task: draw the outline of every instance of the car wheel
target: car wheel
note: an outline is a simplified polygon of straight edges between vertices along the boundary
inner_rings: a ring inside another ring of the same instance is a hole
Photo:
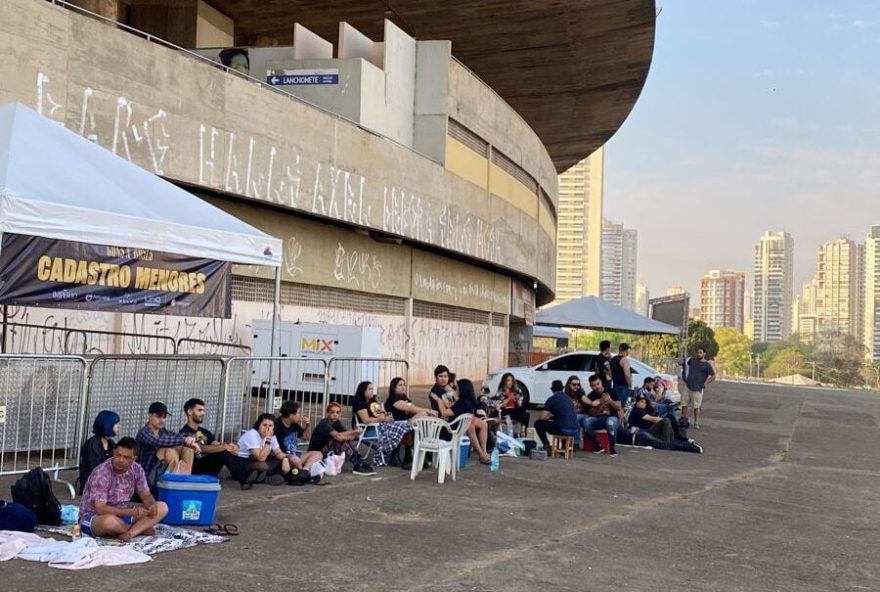
[[[517,380],[517,385],[523,395],[524,405],[525,409],[532,409],[537,407],[531,405],[530,400],[530,394],[528,390],[525,385],[521,382]]]

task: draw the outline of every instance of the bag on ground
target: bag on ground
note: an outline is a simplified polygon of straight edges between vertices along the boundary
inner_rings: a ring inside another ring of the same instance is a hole
[[[61,510],[61,505],[53,492],[50,477],[40,468],[34,468],[16,481],[11,490],[13,500],[35,513],[39,524],[58,526],[62,525]]]
[[[37,522],[37,518],[35,513],[21,504],[16,502],[7,502],[0,499],[0,530],[4,530],[26,532],[33,532]]]

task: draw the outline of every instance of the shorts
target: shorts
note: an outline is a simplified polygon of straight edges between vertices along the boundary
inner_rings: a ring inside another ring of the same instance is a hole
[[[702,405],[703,395],[703,390],[696,391],[692,391],[684,384],[681,402],[681,407],[687,407],[691,406],[695,409],[700,409]]]
[[[97,515],[93,512],[89,512],[84,514],[80,522],[81,534],[85,536],[94,537],[91,526],[92,519]],[[130,525],[134,524],[134,516],[121,516],[120,519],[127,524]]]

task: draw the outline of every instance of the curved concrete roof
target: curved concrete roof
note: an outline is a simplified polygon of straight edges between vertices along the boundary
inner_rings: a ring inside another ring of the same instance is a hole
[[[504,98],[531,125],[546,146],[558,171],[563,171],[601,146],[614,134],[631,111],[643,87],[652,58],[656,17],[654,0],[372,0],[336,0],[330,3],[312,0],[206,0],[211,5],[234,19],[238,44],[263,45],[267,36],[285,45],[291,42],[294,22],[298,22],[335,43],[340,20],[349,23],[376,41],[382,38],[384,18],[388,18],[418,39],[451,39],[454,55]]]

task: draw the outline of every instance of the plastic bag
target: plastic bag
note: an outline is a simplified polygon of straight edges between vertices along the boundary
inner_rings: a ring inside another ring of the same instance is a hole
[[[500,453],[510,456],[519,456],[524,448],[523,443],[516,439],[500,431],[496,432],[496,445]]]
[[[329,476],[335,476],[341,474],[345,459],[345,455],[333,453],[331,451],[323,461],[325,469],[325,474]]]

